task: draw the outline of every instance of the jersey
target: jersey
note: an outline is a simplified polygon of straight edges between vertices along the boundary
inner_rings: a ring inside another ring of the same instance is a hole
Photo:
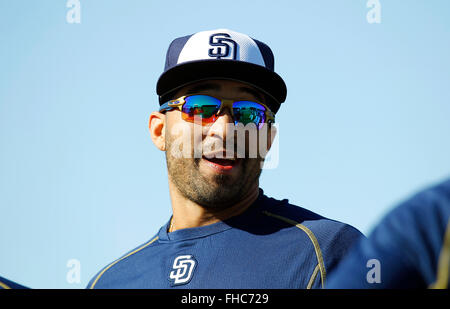
[[[390,211],[373,230],[368,238],[359,242],[347,257],[331,276],[327,288],[381,288],[385,289],[410,288],[448,288],[450,257],[450,179],[446,181],[419,192]]]
[[[1,277],[0,278],[0,289],[29,289],[29,288],[14,282],[5,278]]]
[[[100,271],[88,284],[88,288],[145,288],[152,289],[187,288],[201,289],[256,288],[319,288],[324,286],[327,273],[333,269],[352,245],[362,234],[352,226],[326,218],[300,207],[291,204],[286,200],[278,200],[265,196],[261,188],[257,200],[241,214],[226,220],[205,226],[178,230],[168,233],[169,221],[148,242],[129,252]]]

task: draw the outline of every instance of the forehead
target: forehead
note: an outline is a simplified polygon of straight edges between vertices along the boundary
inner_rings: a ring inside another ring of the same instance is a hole
[[[229,96],[230,98],[235,96],[246,97],[250,97],[255,99],[261,102],[264,102],[264,98],[263,94],[254,87],[248,84],[236,81],[228,80],[206,80],[204,81],[194,82],[194,83],[187,85],[178,90],[175,97],[179,97],[179,96],[197,93],[212,93],[226,97]]]

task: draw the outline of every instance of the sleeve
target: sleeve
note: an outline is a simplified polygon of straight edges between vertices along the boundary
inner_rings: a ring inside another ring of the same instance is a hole
[[[416,288],[423,287],[419,275],[409,260],[395,250],[391,250],[386,247],[381,246],[376,239],[376,237],[371,237],[368,239],[361,239],[350,253],[345,259],[330,275],[327,283],[326,288],[331,289],[367,289],[374,288],[378,289],[395,288]]]
[[[17,283],[2,277],[0,277],[0,289],[29,289],[29,288]]]
[[[329,220],[326,225],[319,228],[315,227],[315,232],[320,248],[320,255],[319,260],[322,260],[322,267],[320,267],[320,262],[319,262],[317,274],[314,278],[312,276],[310,280],[312,283],[310,288],[319,288],[327,286],[328,274],[332,272],[339,263],[348,253],[355,244],[361,239],[366,237],[362,233],[352,226],[335,221]]]
[[[326,288],[335,289],[341,288],[350,289],[389,289],[426,288],[435,280],[437,265],[438,254],[442,244],[443,232],[448,215],[449,205],[447,201],[443,202],[442,195],[434,190],[428,190],[415,196],[396,207],[390,212],[385,217],[374,229],[368,239],[360,240],[347,258],[343,261],[331,275]]]

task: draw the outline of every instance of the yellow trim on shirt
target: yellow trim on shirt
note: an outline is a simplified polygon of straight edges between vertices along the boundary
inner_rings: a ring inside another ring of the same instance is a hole
[[[320,267],[319,268],[319,264],[318,263],[316,267],[315,267],[313,272],[311,276],[306,289],[311,289],[313,284],[314,284],[316,278]]]
[[[4,283],[0,281],[0,288],[5,289],[11,289],[9,286]]]
[[[313,245],[316,255],[320,272],[321,274],[321,285],[323,289],[325,285],[326,272],[324,264],[323,259],[322,253],[318,242],[317,239],[312,231],[302,224],[288,218],[278,215],[265,211],[262,212],[267,215],[278,219],[293,225],[305,232],[311,241]]]
[[[119,262],[132,255],[147,247],[148,246],[158,239],[158,236],[157,236],[145,244],[131,252],[121,258],[110,264],[100,272],[100,273],[92,284],[90,288],[91,289],[95,288],[94,287],[97,283],[100,278],[106,271]]]
[[[450,266],[450,219],[447,226],[443,244],[439,258],[438,265],[437,278],[435,283],[430,286],[430,288],[437,289],[447,289],[448,287],[449,276]]]

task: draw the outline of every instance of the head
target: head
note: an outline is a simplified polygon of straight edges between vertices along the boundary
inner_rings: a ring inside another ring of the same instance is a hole
[[[272,52],[267,45],[246,35],[225,29],[211,30],[175,39],[170,45],[166,57],[165,69],[157,84],[157,92],[162,110],[151,114],[149,126],[153,142],[160,150],[165,151],[170,185],[188,199],[206,208],[225,208],[234,204],[244,197],[249,191],[258,187],[264,156],[271,147],[275,134],[274,126],[265,125],[263,129],[239,126],[237,117],[241,116],[247,119],[255,119],[253,105],[238,110],[248,112],[235,112],[234,101],[250,101],[262,104],[269,113],[263,113],[266,120],[275,114],[286,97],[286,87],[281,77],[274,72],[274,60]],[[193,116],[186,117],[186,110],[182,110],[184,99],[170,103],[181,105],[176,108],[164,108],[166,102],[191,94],[206,95],[216,98],[215,114],[205,123],[193,121]]]
[[[228,107],[224,107],[219,113],[213,123],[206,124],[184,121],[181,110],[175,109],[164,113],[152,112],[150,119],[150,130],[153,142],[160,150],[165,151],[169,180],[184,197],[206,208],[225,208],[232,205],[244,197],[251,190],[258,187],[260,176],[265,155],[271,147],[275,134],[275,126],[263,126],[260,130],[255,126],[234,125],[233,112]],[[228,80],[208,80],[190,84],[181,88],[173,94],[173,99],[190,94],[200,94],[233,101],[252,101],[266,104],[267,97],[250,85],[240,82]]]

